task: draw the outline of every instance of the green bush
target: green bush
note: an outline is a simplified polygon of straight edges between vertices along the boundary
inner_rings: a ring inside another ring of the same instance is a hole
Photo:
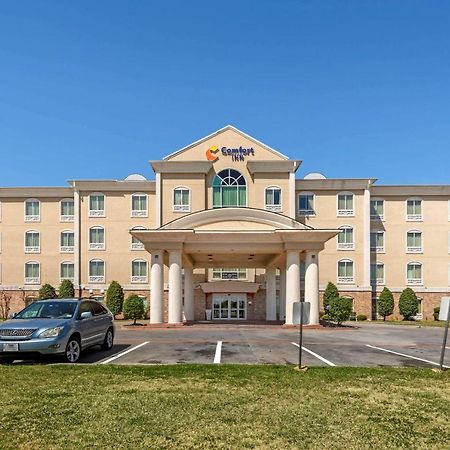
[[[323,297],[323,303],[325,311],[327,311],[327,306],[331,304],[331,301],[337,298],[339,298],[339,292],[336,286],[332,282],[328,282],[328,283],[324,292]]]
[[[58,293],[59,298],[71,298],[75,297],[75,290],[72,281],[66,279],[61,282]]]
[[[356,320],[359,321],[366,321],[367,319],[367,315],[363,314],[359,314],[358,316],[357,314]]]
[[[417,297],[414,291],[410,288],[405,288],[402,293],[399,300],[399,309],[400,313],[404,318],[404,320],[412,320],[414,316],[418,313],[418,307],[419,305]]]
[[[122,286],[116,281],[112,281],[107,291],[106,296],[106,304],[108,308],[114,316],[114,317],[122,312],[122,310],[124,299],[124,294]]]
[[[323,314],[322,316],[321,314],[321,320],[324,320],[325,321],[329,319],[328,315],[327,314]]]
[[[349,320],[352,312],[353,304],[352,299],[344,297],[338,297],[331,300],[330,304],[329,315],[330,319],[340,325],[345,321]]]
[[[123,313],[125,319],[130,319],[134,320],[135,325],[137,319],[143,319],[145,313],[144,300],[138,296],[133,294],[128,297],[125,301],[123,305]]]
[[[438,321],[439,319],[440,307],[435,307],[433,311],[433,317],[435,321]]]
[[[383,321],[385,321],[387,316],[392,315],[394,310],[394,299],[391,291],[385,286],[377,302],[377,313],[383,317]]]
[[[38,298],[41,300],[48,299],[52,299],[57,298],[57,296],[55,288],[51,285],[47,283],[46,282],[39,290]]]

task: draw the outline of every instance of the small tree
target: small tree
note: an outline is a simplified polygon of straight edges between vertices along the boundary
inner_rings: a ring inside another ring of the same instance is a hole
[[[419,303],[416,295],[414,291],[410,288],[405,288],[402,293],[399,300],[399,309],[400,313],[404,318],[404,320],[411,320],[418,313],[418,309]]]
[[[353,304],[352,299],[344,297],[337,297],[330,300],[329,317],[330,319],[340,325],[345,321],[349,320],[353,308]]]
[[[143,319],[145,310],[144,306],[144,302],[142,298],[137,295],[133,294],[128,297],[124,302],[123,307],[123,313],[125,319],[133,319],[134,321],[133,325],[135,325],[137,319]]]
[[[124,294],[122,286],[116,281],[112,281],[107,291],[106,296],[106,304],[109,309],[114,316],[114,317],[122,312],[123,303],[124,299]]]
[[[332,300],[339,298],[339,292],[336,286],[336,285],[329,281],[323,295],[323,303],[325,311],[326,313],[327,309],[327,306],[330,305]]]
[[[72,281],[66,279],[61,282],[58,293],[59,294],[59,298],[71,298],[75,297],[75,290]]]
[[[377,303],[377,310],[378,314],[382,316],[384,322],[386,319],[386,317],[392,315],[394,310],[394,299],[391,291],[385,286],[381,293]]]
[[[4,291],[0,291],[0,320],[4,320],[8,319],[10,310],[11,300],[11,295]]]
[[[38,298],[42,300],[45,299],[52,299],[57,298],[57,296],[55,288],[51,285],[47,283],[46,283],[39,289],[39,293]]]

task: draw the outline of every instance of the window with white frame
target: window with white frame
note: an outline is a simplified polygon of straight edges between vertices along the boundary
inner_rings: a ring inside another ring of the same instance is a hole
[[[212,276],[214,280],[242,280],[247,279],[247,269],[237,268],[214,268],[213,271]]]
[[[60,203],[60,222],[73,222],[74,220],[74,199],[63,199]]]
[[[353,250],[354,248],[354,236],[353,227],[349,226],[343,226],[339,227],[340,231],[337,238],[338,240],[338,250]]]
[[[385,283],[384,279],[385,277],[384,263],[382,262],[378,262],[371,264],[371,279],[372,283],[376,283],[378,285],[384,285]]]
[[[413,198],[412,199],[408,199],[406,203],[406,210],[407,208],[406,215],[406,220],[409,221],[421,221],[423,217],[422,210],[422,199]]]
[[[25,202],[25,216],[24,218],[25,222],[39,222],[40,220],[40,201],[36,199],[27,199]]]
[[[105,217],[105,198],[104,194],[100,193],[93,193],[89,195],[89,217]]]
[[[30,230],[32,231],[27,231],[25,234],[25,247],[24,249],[25,253],[40,253],[40,234],[38,231]]]
[[[384,200],[382,199],[372,199],[370,202],[370,216],[371,220],[384,220]]]
[[[72,262],[62,262],[60,265],[60,280],[69,280],[73,282],[74,280],[74,263]]]
[[[40,266],[39,262],[37,262],[31,261],[33,262],[29,262],[25,263],[25,276],[24,283],[27,284],[40,284]]]
[[[422,272],[422,264],[419,262],[411,262],[407,264],[407,284],[410,285],[422,285],[423,283]]]
[[[176,187],[173,191],[173,212],[190,212],[190,190],[185,187]]]
[[[338,261],[338,283],[346,284],[353,283],[354,283],[354,262],[351,260],[342,260]]]
[[[133,236],[131,236],[131,250],[145,250],[144,244],[136,238]],[[135,226],[137,227],[133,227],[132,230],[145,230],[146,228],[142,226]]]
[[[131,282],[134,283],[146,283],[148,279],[148,276],[147,261],[143,260],[133,260],[132,263],[132,271]]]
[[[66,230],[61,232],[60,237],[60,252],[63,253],[73,253],[74,251],[74,232],[70,230]]]
[[[96,227],[91,227],[89,230],[89,250],[104,250],[105,248],[105,232],[104,228],[99,226],[94,226]]]
[[[381,253],[385,251],[385,242],[384,235],[385,237],[385,232],[381,230],[377,230],[379,231],[374,231],[370,233],[370,250],[373,252]]]
[[[337,195],[337,216],[354,216],[354,194],[349,192],[342,192]]]
[[[148,195],[141,193],[136,193],[131,195],[131,217],[148,217]]]
[[[97,259],[89,261],[89,282],[92,283],[104,283],[105,281],[105,265],[104,261],[99,259]]]
[[[309,192],[301,192],[298,196],[298,211],[300,215],[314,215],[315,213],[315,197],[313,193]]]
[[[281,194],[281,188],[276,186],[270,186],[265,189],[265,209],[269,211],[280,212],[282,211]]]
[[[420,231],[415,230],[411,230],[407,232],[407,247],[406,249],[407,253],[420,253],[423,251],[422,244],[422,232]]]

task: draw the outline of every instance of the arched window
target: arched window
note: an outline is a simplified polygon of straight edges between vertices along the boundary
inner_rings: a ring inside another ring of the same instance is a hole
[[[60,203],[60,222],[73,222],[74,220],[74,199],[68,198],[64,199],[62,199]]]
[[[343,259],[343,260],[338,261],[338,283],[347,284],[355,283],[354,282],[354,262],[351,260],[347,259]]]
[[[339,227],[340,232],[338,235],[338,250],[354,250],[354,236],[353,227],[346,225]]]
[[[180,186],[173,189],[173,212],[190,212],[190,191],[187,187]]]
[[[265,189],[265,209],[269,211],[280,212],[282,211],[281,192],[281,188],[277,186],[270,186]]]
[[[148,278],[147,261],[143,260],[134,260],[132,261],[131,276],[131,282],[134,283],[146,283]]]
[[[234,169],[224,169],[216,175],[213,181],[213,208],[228,207],[246,207],[247,201],[246,180],[240,172]]]
[[[355,213],[354,208],[354,194],[351,192],[340,192],[337,196],[337,216],[354,216]]]
[[[148,198],[147,194],[141,193],[134,193],[131,197],[131,217],[148,217]]]
[[[105,264],[103,260],[98,259],[94,259],[94,260],[89,261],[89,282],[92,283],[104,283],[105,281]]]
[[[144,244],[136,238],[133,236],[131,236],[131,250],[145,250]],[[132,230],[143,230],[147,229],[143,226],[135,226],[137,227],[133,227]]]
[[[422,263],[413,261],[407,264],[407,284],[410,285],[422,285],[423,283],[422,267]]]
[[[62,262],[60,265],[60,281],[68,279],[66,280],[74,281],[74,263],[72,262]]]
[[[25,262],[25,278],[24,280],[25,284],[40,284],[40,263],[35,261]]]
[[[385,284],[384,277],[385,277],[384,264],[383,262],[378,262],[371,264],[371,282],[377,285],[383,285]]]
[[[105,198],[104,194],[100,193],[91,193],[89,196],[89,217],[105,217]]]
[[[25,216],[24,218],[25,222],[40,222],[40,201],[36,199],[27,199],[25,202]]]
[[[94,226],[89,229],[89,250],[104,250],[105,248],[105,231],[103,227],[98,226]]]
[[[418,198],[409,198],[406,202],[406,220],[409,221],[422,221],[423,219],[422,203],[422,199]]]
[[[34,230],[30,230],[25,233],[25,250],[24,248],[25,253],[40,253],[40,234],[39,232]]]
[[[61,232],[60,237],[60,252],[63,253],[73,253],[74,251],[74,232],[70,230],[66,230]]]
[[[406,248],[407,253],[422,253],[423,250],[422,245],[422,232],[417,230],[411,230],[407,231],[407,250]]]

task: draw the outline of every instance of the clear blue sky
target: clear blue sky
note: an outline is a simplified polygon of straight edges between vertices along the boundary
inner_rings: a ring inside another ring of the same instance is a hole
[[[289,156],[305,161],[297,176],[319,170],[329,177],[379,177],[379,183],[450,183],[450,2],[429,0],[269,1],[124,0],[120,1],[3,0],[0,5],[0,185],[64,185],[69,178],[123,178],[134,171],[154,178],[147,160],[157,159],[230,123]]]

